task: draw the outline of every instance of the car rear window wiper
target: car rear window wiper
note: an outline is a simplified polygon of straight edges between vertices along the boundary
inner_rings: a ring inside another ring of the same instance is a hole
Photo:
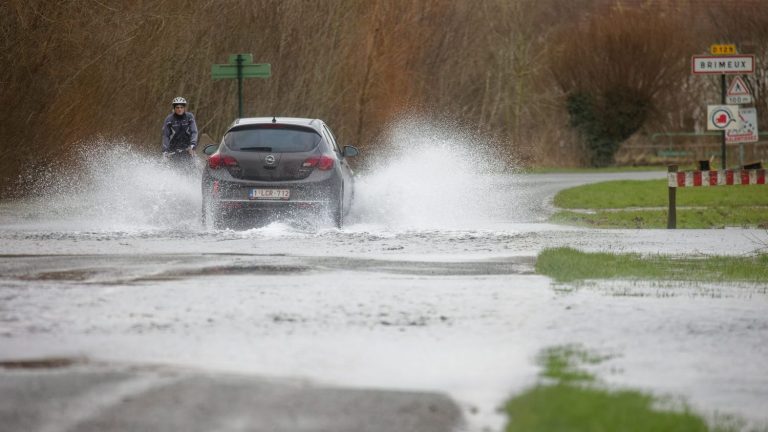
[[[239,148],[239,150],[244,151],[255,151],[272,152],[272,147],[241,147],[243,148]]]

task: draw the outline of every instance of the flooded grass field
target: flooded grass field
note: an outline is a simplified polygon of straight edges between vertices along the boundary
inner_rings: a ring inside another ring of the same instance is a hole
[[[199,178],[167,170],[161,163],[124,146],[96,151],[80,171],[51,173],[28,184],[27,199],[0,203],[0,360],[7,364],[32,359],[87,359],[94,361],[172,365],[261,376],[305,379],[319,384],[359,388],[434,391],[449,394],[461,407],[468,430],[501,429],[508,419],[497,408],[535,383],[541,367],[535,359],[547,347],[576,344],[610,357],[588,368],[610,386],[635,388],[652,394],[682,398],[708,420],[719,413],[739,415],[752,425],[765,425],[768,400],[768,295],[764,284],[645,281],[619,281],[561,284],[533,272],[536,256],[545,248],[568,246],[583,251],[684,255],[748,255],[768,243],[766,230],[593,230],[547,224],[553,193],[566,187],[605,180],[664,178],[663,172],[564,174],[518,174],[500,169],[480,152],[461,152],[462,144],[430,130],[359,173],[354,207],[342,231],[309,221],[283,221],[243,231],[208,229],[200,225]]]

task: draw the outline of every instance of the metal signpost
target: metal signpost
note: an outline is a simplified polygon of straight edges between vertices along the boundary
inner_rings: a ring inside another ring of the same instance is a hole
[[[228,64],[213,64],[211,71],[213,80],[224,79],[238,79],[238,118],[243,118],[243,79],[256,77],[261,78],[267,78],[271,76],[271,64],[253,64],[253,54],[231,54],[229,58]]]
[[[692,70],[692,74],[696,75],[703,74],[717,74],[721,75],[721,102],[724,106],[727,100],[726,83],[726,75],[730,75],[753,74],[755,69],[755,55],[742,55],[736,54],[735,44],[719,44],[710,46],[710,52],[716,55],[694,55],[691,60]],[[721,158],[723,169],[727,168],[726,155],[726,128],[716,127],[722,131]]]

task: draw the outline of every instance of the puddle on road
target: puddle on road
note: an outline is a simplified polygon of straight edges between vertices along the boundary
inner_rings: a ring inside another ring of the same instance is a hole
[[[670,288],[631,286],[553,296],[546,278],[526,275],[533,273],[535,253],[545,247],[567,245],[585,250],[688,253],[717,249],[731,255],[754,249],[744,231],[587,230],[538,224],[552,188],[538,184],[543,177],[525,184],[509,172],[489,176],[486,163],[469,144],[451,145],[451,132],[430,130],[403,142],[403,150],[361,176],[354,209],[344,230],[310,230],[281,223],[246,231],[205,231],[199,226],[200,180],[168,172],[161,164],[122,145],[107,145],[79,174],[55,173],[34,184],[41,197],[7,211],[0,222],[0,240],[6,253],[71,254],[20,258],[0,256],[0,272],[5,280],[16,278],[7,288],[17,298],[5,302],[7,316],[0,329],[9,352],[39,355],[28,350],[41,346],[49,356],[76,349],[98,357],[163,359],[175,363],[215,364],[275,375],[301,375],[330,381],[442,389],[482,405],[483,413],[491,413],[499,395],[531,375],[526,354],[545,340],[574,339],[627,351],[627,377],[657,388],[672,384],[708,398],[716,384],[732,392],[728,399],[745,404],[765,396],[744,369],[762,364],[765,329],[764,311],[756,301],[724,302],[712,295],[697,299],[665,298]],[[7,369],[67,367],[79,360],[53,358],[0,362]],[[75,287],[65,294],[34,287]],[[683,330],[698,322],[714,322],[713,326]],[[746,315],[731,331],[733,317]],[[114,289],[105,285],[127,285],[129,289]],[[222,285],[225,275],[235,282]]]
[[[28,275],[22,275],[18,277],[19,280],[28,281],[85,281],[100,273],[99,271],[88,269],[76,269],[73,270],[45,272]]]
[[[389,273],[406,275],[435,276],[470,276],[493,275],[525,275],[534,273],[535,257],[513,257],[501,260],[484,260],[457,262],[443,261],[406,261],[344,258],[313,259],[312,261],[320,266],[341,270]]]
[[[7,277],[23,281],[42,281],[80,283],[102,285],[114,285],[225,276],[250,275],[256,276],[271,275],[295,275],[313,271],[318,272],[346,271],[425,276],[527,275],[534,273],[535,257],[528,256],[466,261],[418,261],[339,257],[295,257],[280,255],[271,256],[234,254],[226,255],[175,255],[167,255],[67,256],[19,256],[3,263],[3,270]],[[88,265],[82,268],[79,264]]]
[[[252,275],[290,275],[307,272],[313,269],[312,267],[300,265],[281,265],[266,264],[262,265],[237,265],[229,266],[223,265],[196,269],[174,270],[151,276],[134,278],[131,282],[144,282],[170,280],[176,280],[206,276]]]
[[[693,281],[670,281],[619,279],[609,279],[607,280],[589,280],[570,283],[551,283],[554,291],[563,295],[568,295],[582,289],[587,289],[606,296],[617,297],[655,298],[726,299],[742,299],[761,298],[768,294],[768,284],[762,283],[740,282],[716,283]]]
[[[83,364],[87,362],[86,358],[50,357],[51,358],[30,359],[10,360],[0,361],[0,368],[7,369],[53,369],[64,368],[80,364]]]

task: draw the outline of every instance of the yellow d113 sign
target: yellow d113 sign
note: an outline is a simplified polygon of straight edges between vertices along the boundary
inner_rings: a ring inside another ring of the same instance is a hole
[[[710,53],[713,55],[728,55],[737,54],[736,45],[734,44],[714,44],[710,46]]]

